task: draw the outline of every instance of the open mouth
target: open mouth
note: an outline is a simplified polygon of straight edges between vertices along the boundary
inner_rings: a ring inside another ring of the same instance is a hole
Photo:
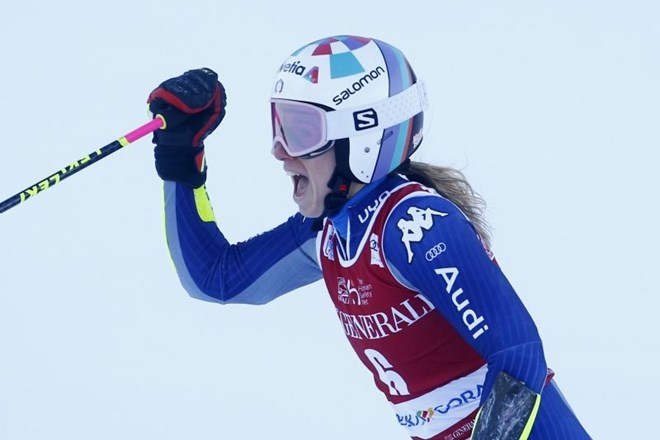
[[[290,172],[286,173],[292,178],[294,188],[293,193],[294,198],[298,198],[303,196],[307,189],[309,184],[309,180],[306,176],[299,174]]]

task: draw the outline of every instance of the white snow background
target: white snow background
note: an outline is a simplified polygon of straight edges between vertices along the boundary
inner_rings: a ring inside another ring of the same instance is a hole
[[[228,94],[227,118],[207,142],[210,193],[220,225],[232,242],[274,227],[295,211],[290,180],[270,154],[269,94],[276,69],[289,53],[308,42],[334,34],[365,35],[386,41],[402,49],[428,88],[433,110],[418,159],[461,168],[488,202],[497,259],[538,323],[549,362],[567,399],[595,439],[650,438],[657,400],[658,288],[653,278],[660,270],[658,153],[660,117],[660,6],[652,0],[608,1],[345,1],[323,2],[127,1],[91,2],[36,0],[4,3],[0,11],[0,200],[8,197],[148,121],[145,98],[162,80],[203,65],[217,70]],[[113,155],[0,216],[0,440],[212,439],[406,439],[406,434],[347,343],[322,283],[311,285],[262,307],[216,305],[190,299],[178,283],[163,237],[161,184],[153,168],[152,145],[148,137]]]

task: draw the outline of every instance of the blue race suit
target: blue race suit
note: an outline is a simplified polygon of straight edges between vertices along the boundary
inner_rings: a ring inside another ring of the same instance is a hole
[[[243,242],[230,244],[218,228],[204,187],[194,190],[177,183],[165,182],[166,231],[169,249],[182,285],[193,298],[223,303],[263,304],[295,289],[323,278],[343,329],[356,354],[373,375],[376,386],[392,404],[398,420],[413,439],[469,439],[476,412],[490,392],[497,373],[505,371],[542,396],[539,411],[529,438],[535,440],[590,439],[562,396],[547,367],[541,341],[534,322],[488,249],[464,214],[454,204],[432,190],[398,175],[392,175],[365,187],[334,216],[325,220],[322,232],[313,231],[312,221],[297,213],[277,227]]]

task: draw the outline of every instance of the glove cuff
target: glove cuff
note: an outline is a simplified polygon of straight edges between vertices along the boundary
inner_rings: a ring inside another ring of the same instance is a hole
[[[204,159],[204,148],[203,144],[198,147],[194,148],[190,146],[170,145],[165,145],[157,144],[154,150],[155,166],[158,174],[163,180],[172,181],[184,184],[192,188],[197,188],[202,186],[206,180],[206,167]]]

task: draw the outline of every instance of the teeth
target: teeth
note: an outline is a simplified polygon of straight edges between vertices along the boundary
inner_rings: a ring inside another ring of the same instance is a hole
[[[291,177],[295,177],[300,176],[302,175],[293,172],[287,171],[286,174]]]

